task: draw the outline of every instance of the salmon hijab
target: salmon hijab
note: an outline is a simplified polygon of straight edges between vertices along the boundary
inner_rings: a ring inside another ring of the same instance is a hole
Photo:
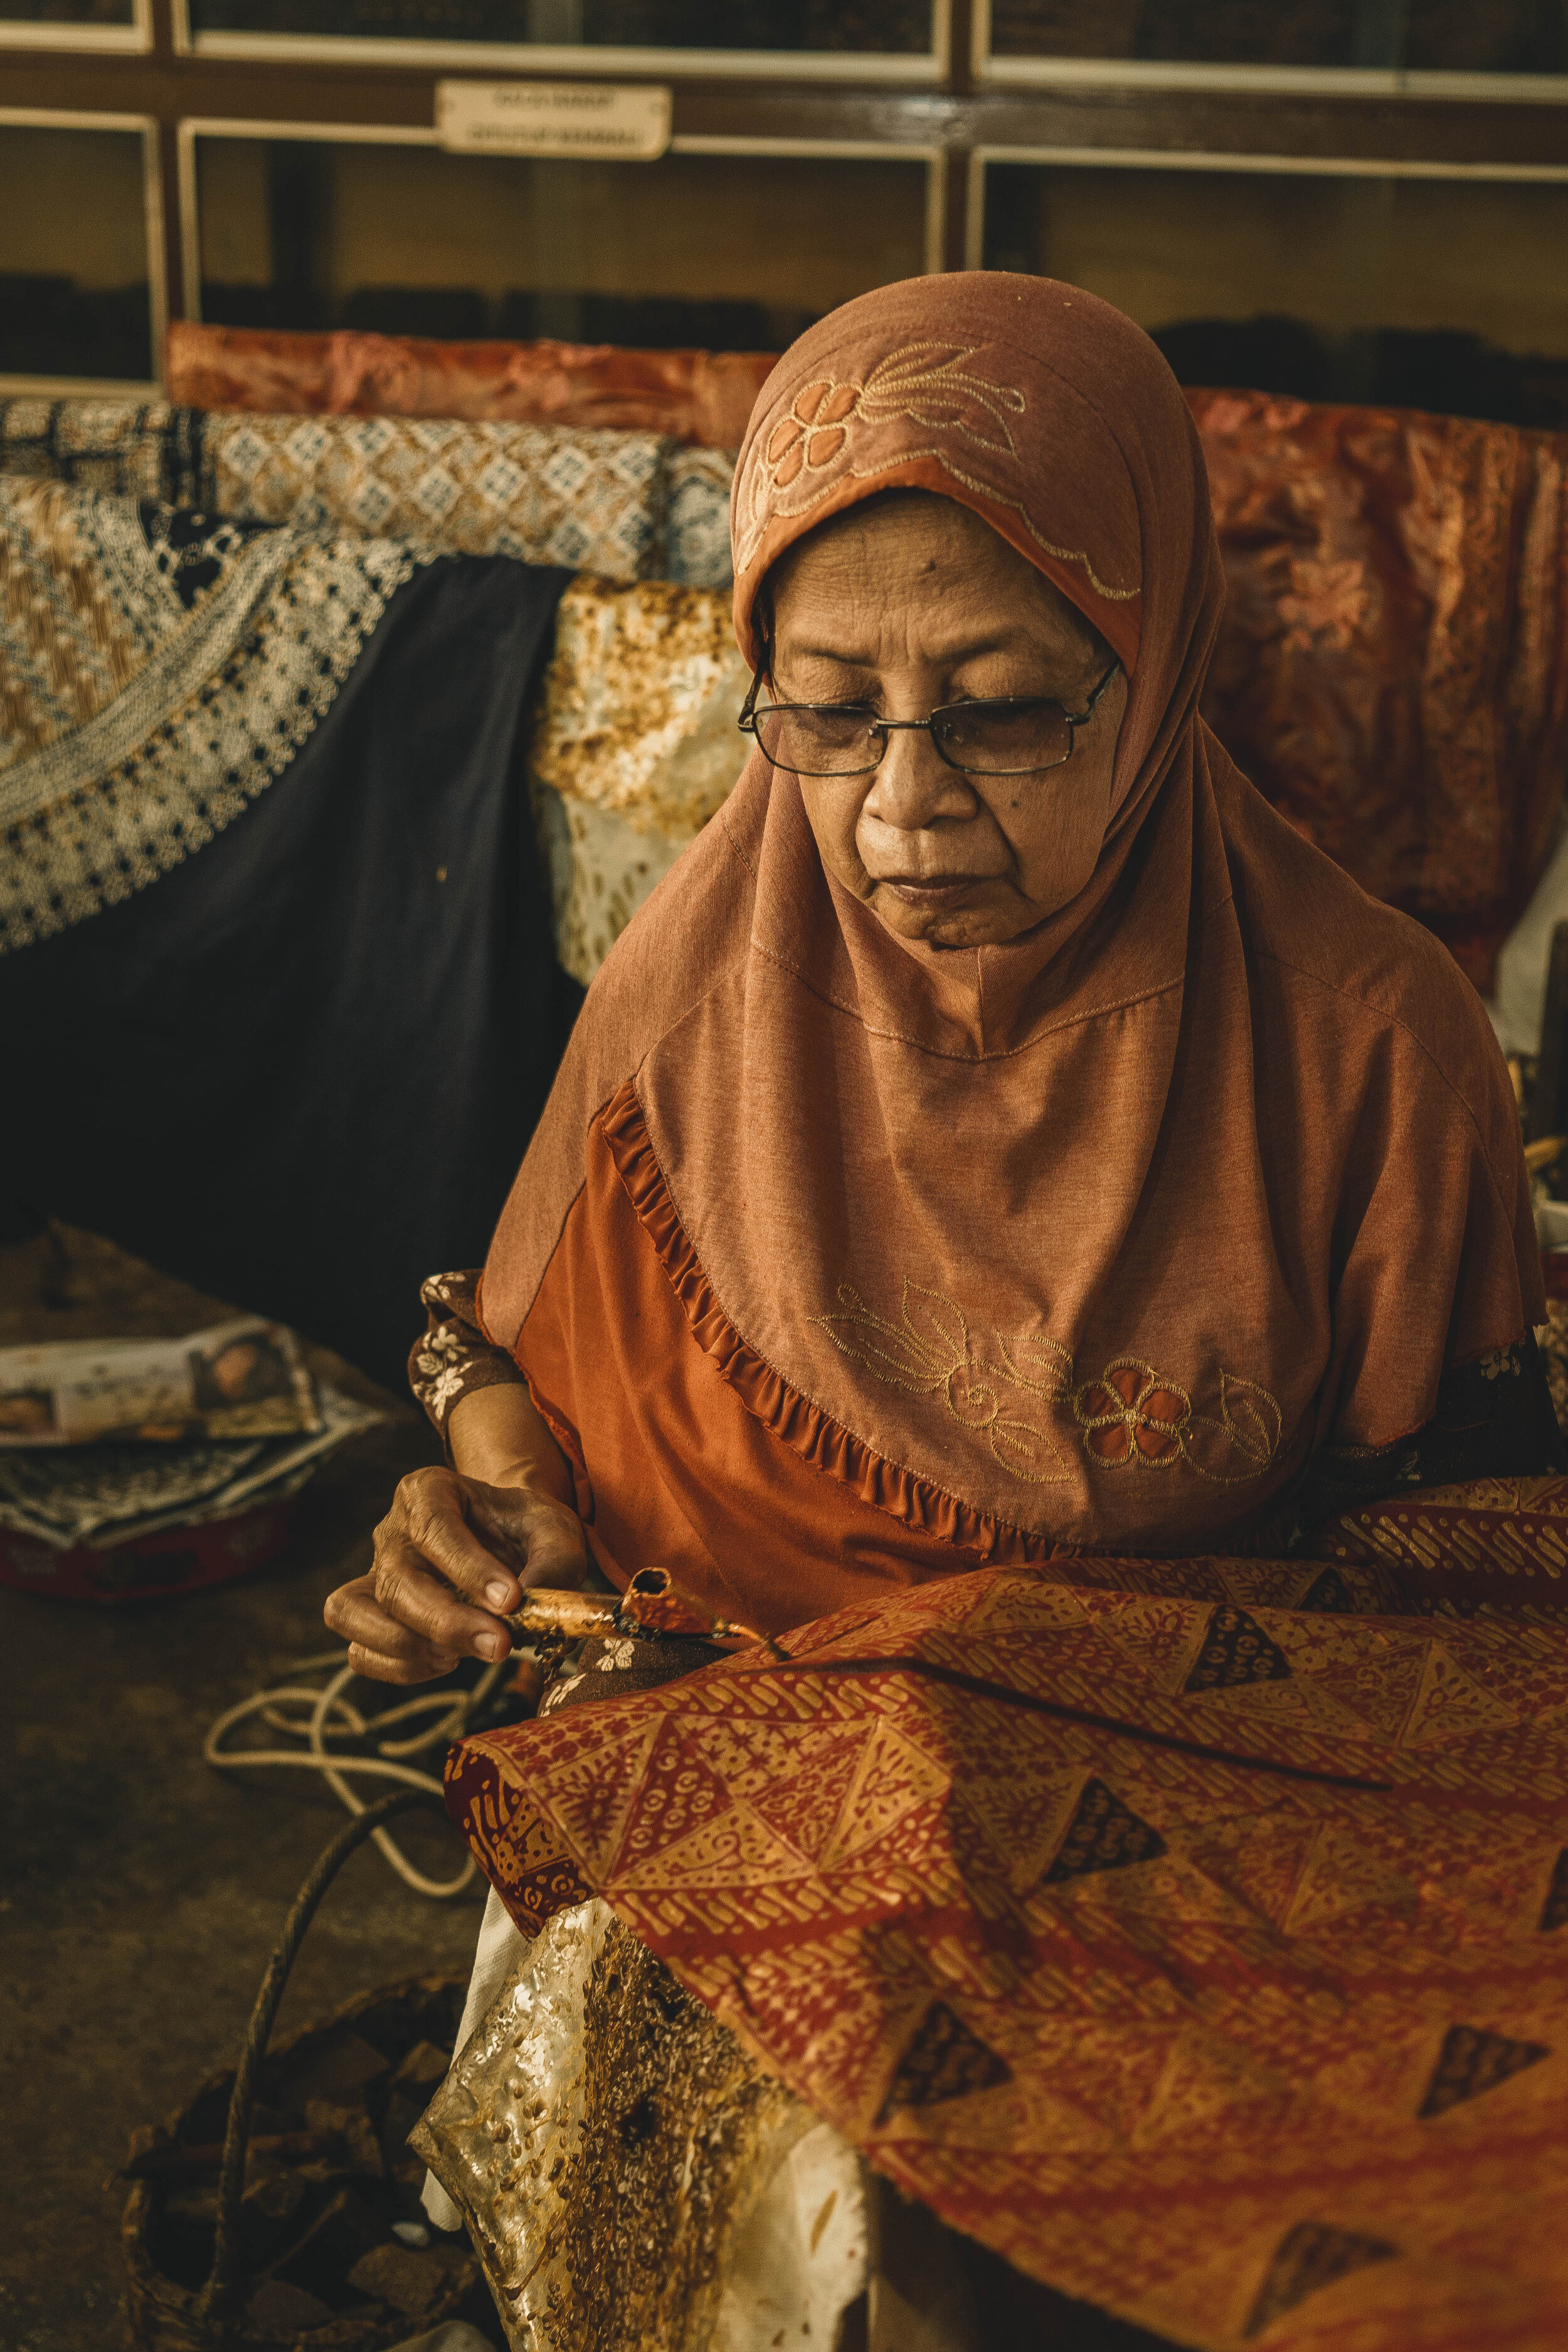
[[[779,553],[834,513],[888,487],[921,487],[970,506],[1053,581],[1116,648],[1130,679],[1107,833],[1096,871],[1076,900],[1012,943],[960,951],[900,941],[825,873],[795,782],[753,754],[731,798],[628,929],[592,987],[559,1081],[497,1233],[480,1292],[488,1333],[512,1350],[577,1472],[579,1499],[601,1559],[617,1580],[658,1559],[697,1592],[786,1625],[879,1585],[1064,1549],[1201,1552],[1256,1521],[1321,1447],[1384,1448],[1431,1419],[1443,1370],[1517,1342],[1544,1309],[1512,1091],[1479,999],[1440,947],[1299,839],[1238,774],[1198,715],[1224,597],[1203,458],[1184,400],[1149,339],[1105,303],[1053,281],[984,272],[891,285],[829,314],[785,354],[760,394],[734,479],[735,631],[754,661],[758,590]]]

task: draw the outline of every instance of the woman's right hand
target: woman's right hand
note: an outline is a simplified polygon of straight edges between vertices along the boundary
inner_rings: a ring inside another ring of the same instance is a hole
[[[589,1564],[581,1520],[566,1505],[525,1486],[490,1485],[444,1467],[426,1467],[403,1477],[387,1515],[375,1530],[374,1569],[331,1593],[324,1611],[326,1624],[349,1643],[349,1662],[360,1675],[374,1679],[410,1685],[447,1674],[466,1655],[494,1662],[509,1654],[512,1636],[497,1617],[519,1607],[523,1588],[577,1589]]]

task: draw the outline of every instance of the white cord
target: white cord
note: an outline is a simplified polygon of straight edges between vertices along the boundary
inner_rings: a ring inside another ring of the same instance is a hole
[[[368,1721],[343,1694],[354,1673],[342,1650],[301,1660],[297,1673],[337,1668],[324,1687],[289,1683],[258,1692],[221,1715],[209,1729],[204,1747],[205,1760],[217,1769],[237,1769],[286,1766],[317,1772],[352,1815],[366,1810],[350,1782],[356,1776],[389,1780],[442,1794],[442,1784],[435,1777],[397,1760],[460,1738],[472,1715],[489,1697],[508,1662],[489,1665],[472,1689],[423,1694]],[[470,1883],[476,1865],[470,1853],[456,1878],[437,1882],[415,1868],[385,1829],[374,1831],[373,1840],[401,1879],[415,1890],[439,1900],[456,1896]],[[396,1741],[378,1738],[375,1756],[353,1756],[331,1752],[326,1743],[331,1737],[363,1738],[414,1718],[433,1715],[435,1722]],[[258,1715],[269,1729],[305,1743],[286,1748],[225,1748],[224,1740],[239,1724]]]

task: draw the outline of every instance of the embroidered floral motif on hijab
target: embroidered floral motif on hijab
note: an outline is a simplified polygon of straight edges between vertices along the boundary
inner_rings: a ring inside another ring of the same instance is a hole
[[[1024,415],[1027,404],[1024,390],[966,372],[973,351],[934,341],[906,344],[869,367],[862,380],[816,379],[794,394],[787,414],[772,430],[750,486],[751,521],[736,550],[738,565],[749,562],[783,494],[805,476],[826,475],[839,458],[852,459],[856,425],[879,426],[912,423],[925,432],[951,436],[973,449],[1016,463],[1019,450],[1007,419]],[[1058,546],[1043,536],[1021,503],[1008,499],[1043,550],[1063,562],[1081,565],[1100,595],[1130,600],[1138,591],[1109,585],[1097,575],[1087,551]],[[928,454],[903,447],[893,455],[847,466],[855,479],[865,482],[891,468],[907,469],[913,457]],[[944,447],[942,460],[952,478],[993,499],[1004,495],[994,486],[964,471]],[[792,517],[805,516],[837,487],[830,479],[789,503]]]

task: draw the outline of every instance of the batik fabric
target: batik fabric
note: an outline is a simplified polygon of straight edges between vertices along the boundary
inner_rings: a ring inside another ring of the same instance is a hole
[[[742,764],[743,740],[733,723],[749,681],[731,635],[723,595],[652,581],[626,587],[580,578],[561,600],[554,646],[531,739],[530,772],[542,844],[551,873],[559,952],[563,968],[586,987],[632,917],[728,796]]]
[[[658,434],[590,430],[563,425],[348,416],[250,415],[144,403],[18,398],[0,404],[0,471],[143,497],[239,520],[280,523],[317,534],[386,538],[427,553],[505,554],[534,564],[564,566],[616,582],[666,573],[684,580],[714,564],[714,512],[724,513],[721,582],[728,576],[727,473],[716,483],[711,452],[686,451]]]
[[[326,711],[416,560],[408,551],[381,541],[322,542],[54,484],[0,477],[0,832],[6,852],[0,878],[0,953],[47,937],[149,886],[231,824],[289,762]]]
[[[202,412],[164,402],[20,395],[0,400],[0,474],[58,479],[78,487],[154,500],[178,508],[199,508],[207,498],[203,464],[204,419]]]
[[[448,1762],[449,1808],[523,1933],[596,1893],[759,2061],[907,2194],[1047,2286],[1205,2352],[1469,2352],[1479,2344],[1552,2352],[1568,2326],[1568,2256],[1555,2219],[1568,2188],[1568,2002],[1554,1946],[1567,1926],[1568,1636],[1489,1612],[1435,1622],[1404,1615],[1380,1569],[1222,1560],[1080,1563],[1068,1581],[987,1570],[834,1616],[658,1689],[466,1741]]]

